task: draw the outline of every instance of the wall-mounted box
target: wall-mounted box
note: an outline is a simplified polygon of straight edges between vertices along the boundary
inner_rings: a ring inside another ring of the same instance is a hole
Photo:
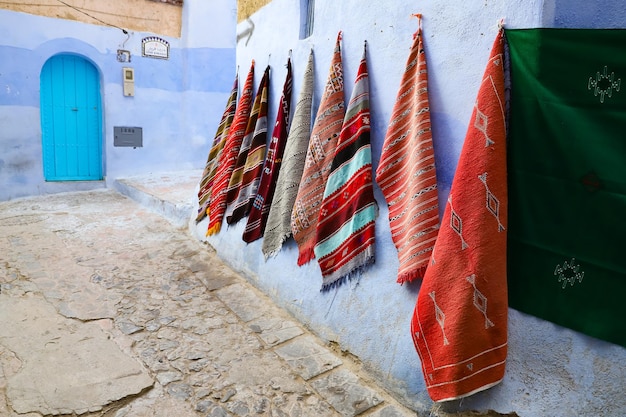
[[[142,147],[142,127],[114,127],[114,147]]]
[[[135,80],[134,69],[125,67],[121,70],[123,70],[123,92],[124,96],[134,96],[135,92],[134,85]]]

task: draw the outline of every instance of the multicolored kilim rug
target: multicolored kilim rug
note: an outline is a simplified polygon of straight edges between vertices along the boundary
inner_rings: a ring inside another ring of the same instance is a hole
[[[286,65],[287,73],[279,106],[272,136],[262,170],[258,188],[258,192],[250,208],[247,224],[242,237],[245,242],[250,243],[262,237],[273,198],[277,180],[280,170],[288,132],[292,89],[292,72],[291,59],[289,58]],[[265,141],[259,146],[263,146],[263,153],[265,153]]]
[[[433,401],[443,401],[461,398],[491,387],[501,381],[504,375],[507,352],[507,316],[508,312],[506,275],[507,211],[506,133],[505,118],[504,46],[503,30],[499,30],[482,80],[445,210],[438,238],[421,286],[411,324],[412,337],[421,360],[426,387]]]
[[[215,234],[220,231],[223,218],[226,207],[226,193],[230,178],[236,163],[250,113],[253,91],[254,67],[254,62],[253,60],[241,95],[238,103],[235,116],[233,120],[229,134],[225,142],[214,179],[211,198],[208,211],[209,221],[207,236]]]
[[[270,75],[270,69],[268,65],[261,80],[253,106],[244,138],[242,142],[236,165],[231,176],[227,192],[227,205],[225,216],[228,224],[234,224],[246,216],[257,191],[265,155],[265,144],[267,140],[267,116]]]
[[[366,266],[374,262],[375,224],[378,209],[373,193],[370,134],[369,86],[365,47],[362,59],[359,66],[354,88],[348,105],[341,132],[334,155],[320,210],[314,251],[322,272],[322,290],[328,290],[341,283]]]
[[[312,130],[306,157],[305,166],[292,212],[291,223],[293,236],[299,248],[298,265],[304,265],[314,258],[314,249],[316,238],[316,228],[321,204],[326,183],[330,170],[337,142],[342,126],[345,113],[345,106],[343,94],[343,74],[341,54],[341,43],[342,35],[339,31],[328,77],[315,121]]]
[[[624,52],[626,29],[529,29],[506,31],[510,54],[511,94],[508,171],[509,177],[508,285],[510,307],[600,339],[626,347],[626,257],[624,251],[626,200],[626,87],[626,56]]]
[[[222,150],[226,141],[233,120],[235,115],[238,92],[238,74],[236,74],[235,80],[219,125],[212,144],[202,176],[198,192],[199,206],[196,222],[199,222],[206,217],[210,199],[213,182]]]
[[[389,217],[392,239],[398,251],[399,261],[397,281],[402,284],[424,276],[438,232],[439,224],[438,193],[431,128],[428,92],[428,77],[420,19],[420,27],[415,35],[383,145],[381,157],[376,172],[376,180],[380,187],[389,207]]]
[[[273,200],[270,207],[262,245],[262,251],[266,259],[277,254],[286,240],[291,236],[291,215],[305,163],[305,159],[311,131],[311,116],[314,78],[313,51],[311,51],[304,73],[301,89],[296,105],[283,156],[282,166],[279,172]]]

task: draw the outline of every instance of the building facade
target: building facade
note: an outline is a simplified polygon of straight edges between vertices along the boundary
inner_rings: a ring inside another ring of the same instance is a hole
[[[411,15],[421,12],[429,74],[430,108],[437,167],[440,208],[445,205],[484,68],[500,21],[510,28],[553,27],[613,28],[626,26],[626,12],[616,0],[594,2],[555,0],[486,0],[458,4],[439,0],[422,4],[392,0],[374,3],[355,0],[274,0],[270,1],[186,0],[182,6],[135,0],[132,9],[133,21],[115,18],[115,10],[85,10],[99,21],[70,8],[63,12],[51,1],[45,12],[8,7],[0,10],[0,182],[0,200],[48,193],[101,187],[121,176],[203,168],[238,66],[241,84],[253,58],[257,64],[255,89],[267,64],[272,70],[268,120],[275,120],[288,55],[292,57],[294,72],[294,105],[310,50],[315,54],[315,88],[313,108],[317,110],[338,31],[343,31],[342,49],[346,99],[350,94],[365,39],[368,43],[373,164],[376,168],[417,20]],[[242,241],[243,221],[206,239],[206,220],[191,227],[194,234],[214,247],[221,257],[321,337],[358,358],[375,379],[404,404],[424,414],[436,407],[428,396],[409,326],[420,284],[396,284],[397,252],[391,240],[386,203],[376,185],[374,191],[379,209],[376,225],[376,263],[357,278],[328,293],[320,293],[321,273],[315,261],[298,268],[296,244],[289,239],[276,257],[264,260],[260,241],[247,244]],[[444,406],[445,410],[495,410],[502,413],[515,412],[521,416],[626,415],[626,349],[510,309],[507,368],[504,380],[495,387]],[[45,138],[57,129],[73,140],[50,147]],[[58,94],[54,86],[65,85],[64,77],[83,80]],[[166,13],[173,17],[152,27]],[[67,97],[82,97],[82,101],[66,102]],[[93,116],[75,121],[86,111]],[[149,18],[157,6],[159,17]],[[118,135],[132,136],[127,143]]]
[[[626,388],[626,350],[622,347],[598,340],[509,308],[509,349],[504,380],[494,387],[466,398],[441,405],[433,404],[426,391],[419,359],[411,338],[410,323],[420,285],[419,281],[401,286],[396,281],[398,257],[390,234],[387,205],[376,185],[374,191],[380,211],[376,221],[376,263],[355,279],[330,292],[320,293],[321,273],[316,261],[297,267],[298,249],[292,238],[286,242],[277,256],[266,261],[261,251],[261,240],[247,245],[241,238],[246,221],[223,228],[219,234],[205,238],[207,224],[203,221],[194,228],[198,238],[209,242],[226,261],[324,339],[336,343],[345,351],[358,357],[375,378],[405,404],[422,413],[434,410],[495,410],[502,413],[516,412],[521,416],[623,415],[626,411],[623,393]],[[364,43],[367,39],[370,93],[372,157],[375,170],[379,160],[383,141],[418,21],[411,15],[421,12],[425,48],[428,65],[430,108],[437,169],[440,210],[445,206],[482,75],[501,20],[507,28],[564,27],[581,28],[617,28],[626,25],[626,15],[615,1],[586,2],[502,0],[459,3],[440,1],[421,3],[393,1],[381,2],[313,0],[274,0],[266,4],[241,1],[239,8],[247,10],[247,16],[238,23],[237,62],[243,74],[254,58],[257,65],[255,88],[267,63],[272,67],[269,120],[274,121],[286,71],[284,64],[291,53],[294,69],[293,104],[298,96],[309,52],[313,50],[315,58],[315,86],[313,113],[318,109],[338,32],[343,31],[342,50],[346,103],[350,96]],[[608,15],[602,10],[616,10]]]
[[[205,148],[210,146],[235,74],[235,42],[236,6],[232,1],[203,2],[190,0],[183,7],[140,0],[118,4],[118,10],[98,9],[100,3],[69,7],[59,3],[19,12],[26,6],[8,4],[0,13],[2,31],[0,76],[3,87],[0,96],[0,117],[3,127],[0,137],[0,201],[17,197],[105,186],[106,181],[126,175],[201,167],[206,159]],[[142,134],[140,147],[136,142],[123,143],[121,135],[115,140],[115,132]],[[133,22],[128,22],[127,15],[137,17]],[[56,135],[59,141],[49,140]]]

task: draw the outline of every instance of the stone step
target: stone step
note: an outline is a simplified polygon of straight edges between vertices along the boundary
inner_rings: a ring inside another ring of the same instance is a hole
[[[187,171],[159,173],[119,178],[113,181],[112,185],[115,190],[139,203],[146,208],[162,216],[175,226],[181,228],[187,226],[197,210],[197,189],[202,174],[202,170],[191,170]]]

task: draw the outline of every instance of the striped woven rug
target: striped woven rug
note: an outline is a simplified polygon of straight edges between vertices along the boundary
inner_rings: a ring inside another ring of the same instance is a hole
[[[225,214],[227,224],[234,224],[247,215],[250,205],[256,194],[265,155],[265,144],[267,140],[267,115],[270,74],[270,69],[268,65],[261,80],[253,106],[236,164],[230,179],[227,192],[227,208]]]
[[[199,222],[207,216],[207,209],[210,202],[211,192],[215,175],[222,151],[229,133],[232,122],[235,116],[238,92],[238,73],[235,80],[219,125],[214,138],[201,179],[198,193],[199,207],[196,222]]]
[[[227,187],[237,159],[249,117],[252,102],[254,71],[254,61],[252,61],[241,96],[238,103],[236,113],[231,128],[220,157],[212,189],[212,194],[208,212],[209,222],[207,236],[220,232],[226,206],[226,195]]]
[[[320,210],[315,247],[315,254],[321,269],[323,279],[322,290],[328,290],[352,277],[364,267],[374,262],[375,223],[377,208],[373,193],[370,134],[369,85],[365,46],[350,100],[346,112],[341,132],[334,155]]]
[[[289,127],[289,122],[292,88],[292,72],[291,59],[289,58],[286,65],[287,73],[279,106],[272,136],[262,170],[257,193],[251,206],[246,226],[242,238],[245,242],[249,243],[255,241],[263,236],[279,173],[281,168],[283,155],[287,138]],[[265,141],[261,145],[265,150]]]
[[[291,221],[293,236],[299,248],[298,265],[303,265],[314,259],[314,249],[316,238],[316,227],[319,215],[319,211],[327,179],[330,172],[333,157],[345,113],[345,106],[343,94],[343,73],[341,53],[341,42],[342,36],[341,31],[338,35],[327,80],[316,118],[313,126],[307,152],[305,166],[292,212]]]
[[[282,166],[278,175],[274,197],[269,212],[262,245],[262,251],[266,260],[279,252],[284,242],[292,235],[291,226],[291,215],[305,163],[305,158],[311,131],[311,115],[314,79],[313,52],[312,49],[303,75],[300,93],[296,105],[283,156]]]
[[[437,237],[439,220],[438,209],[438,195],[430,117],[427,69],[420,18],[420,26],[415,36],[398,93],[384,142],[380,161],[376,173],[376,180],[380,187],[389,207],[389,217],[392,239],[398,251],[399,263],[397,282],[402,283],[423,277]]]

